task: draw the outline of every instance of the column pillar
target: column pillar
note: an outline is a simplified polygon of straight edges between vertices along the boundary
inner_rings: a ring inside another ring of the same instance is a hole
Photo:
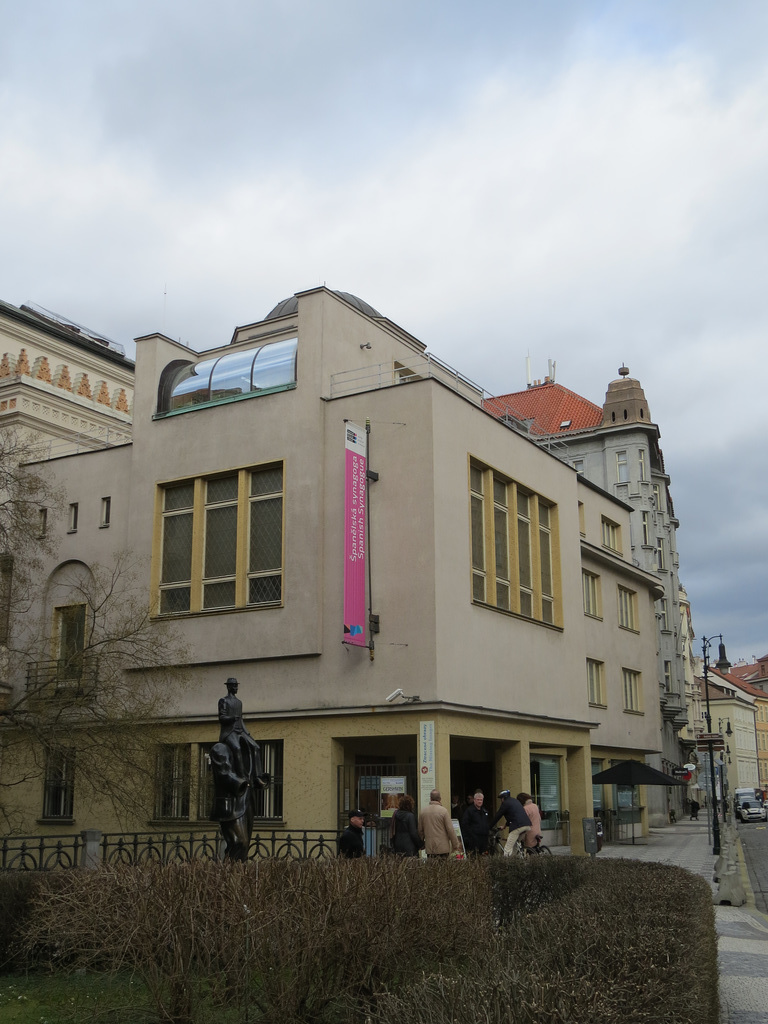
[[[570,834],[571,852],[575,855],[585,856],[582,819],[586,817],[590,818],[594,816],[591,775],[591,747],[586,744],[582,746],[568,748],[566,765],[570,819]]]

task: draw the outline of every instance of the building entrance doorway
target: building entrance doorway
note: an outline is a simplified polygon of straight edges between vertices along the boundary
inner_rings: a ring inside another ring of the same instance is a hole
[[[480,761],[451,759],[451,793],[442,793],[442,804],[450,809],[457,797],[460,810],[458,815],[459,819],[468,804],[472,802],[472,797],[476,789],[482,789],[485,797],[484,805],[490,814],[494,813],[497,804],[494,786],[494,764],[489,761]]]

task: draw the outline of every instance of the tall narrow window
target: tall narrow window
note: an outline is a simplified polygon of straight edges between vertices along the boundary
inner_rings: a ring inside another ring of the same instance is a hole
[[[640,480],[644,482],[647,478],[646,459],[646,449],[640,448],[638,452],[640,475]]]
[[[231,607],[235,606],[235,584],[237,560],[238,475],[207,481],[205,516],[205,551],[203,577],[203,605],[204,609]]]
[[[38,510],[38,537],[41,539],[47,537],[48,519],[48,508],[43,507]]]
[[[619,483],[625,483],[629,481],[629,471],[626,451],[618,451],[616,454],[617,478]]]
[[[656,552],[657,568],[663,571],[666,567],[666,563],[664,551],[664,542],[663,537],[657,537],[656,542]]]
[[[585,614],[596,617],[600,617],[601,613],[600,609],[599,576],[583,570],[582,573],[583,595],[584,610]]]
[[[186,611],[190,610],[194,486],[191,482],[167,487],[164,491],[164,502],[160,609],[162,613]]]
[[[486,598],[485,540],[484,533],[484,482],[482,470],[475,466],[470,466],[471,512],[472,583],[473,600],[485,602]]]
[[[85,646],[86,612],[86,604],[77,604],[56,608],[56,625],[58,636],[58,661],[56,677],[60,680],[77,680],[82,677],[83,669],[83,654]]]
[[[79,512],[79,503],[72,503],[69,505],[68,522],[68,532],[76,532],[78,528]]]
[[[662,497],[660,485],[657,483],[653,483],[653,492],[655,503],[656,510],[663,511]]]
[[[496,606],[506,610],[510,610],[510,572],[508,534],[507,485],[502,481],[494,477],[494,536],[496,580]]]
[[[621,551],[621,537],[619,525],[610,520],[602,516],[602,542],[604,546],[619,552]]]
[[[542,620],[550,624],[554,622],[554,594],[552,564],[552,545],[550,523],[550,509],[539,500],[538,504],[539,518],[539,548],[541,583]]]
[[[636,631],[637,627],[636,622],[637,618],[636,611],[636,593],[620,586],[618,588],[619,612],[619,625],[624,628]]]
[[[60,747],[49,750],[46,757],[44,784],[43,818],[72,818],[74,803],[74,785],[75,751],[71,748]]]
[[[587,669],[588,693],[589,704],[605,706],[604,674],[604,663],[591,659],[587,659],[586,663]]]
[[[641,711],[640,698],[640,673],[625,668],[622,669],[624,702],[624,709],[628,711]]]
[[[644,546],[648,546],[650,542],[650,514],[647,512],[642,512],[642,543]]]
[[[282,594],[282,559],[283,479],[282,466],[255,471],[251,475],[250,506],[250,557],[248,575],[248,605],[255,605],[280,602]]]
[[[111,496],[106,496],[101,499],[101,514],[100,527],[103,528],[109,527],[111,520]]]
[[[517,498],[518,514],[518,554],[520,613],[531,618],[533,614],[533,583],[531,533],[530,508],[530,496],[518,490]]]
[[[660,628],[664,631],[669,631],[668,599],[664,598],[659,600],[658,604],[659,606],[659,620]]]
[[[671,661],[665,660],[664,663],[664,684],[665,692],[669,693],[672,689],[672,665]]]
[[[191,749],[189,744],[165,744],[159,748],[157,762],[157,780],[155,818],[166,818],[187,819],[189,815],[190,771],[190,761]]]

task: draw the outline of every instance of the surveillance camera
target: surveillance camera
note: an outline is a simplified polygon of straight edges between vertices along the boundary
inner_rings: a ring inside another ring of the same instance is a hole
[[[404,691],[400,688],[399,688],[386,697],[386,702],[392,702],[397,698],[404,695]]]

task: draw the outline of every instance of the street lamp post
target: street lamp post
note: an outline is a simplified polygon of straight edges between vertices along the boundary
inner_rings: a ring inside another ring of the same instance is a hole
[[[718,816],[718,803],[716,789],[716,779],[714,761],[714,749],[712,737],[712,724],[708,686],[709,651],[715,639],[719,640],[719,655],[717,665],[730,665],[727,660],[722,634],[707,638],[702,636],[702,647],[706,711],[707,731],[710,737],[707,742],[708,747],[712,801],[713,847],[713,855],[720,855],[720,828]]]
[[[730,763],[730,748],[726,740],[726,746],[722,756],[722,780],[721,784],[723,804],[723,818],[732,824],[731,812],[729,801],[729,785],[727,763]],[[729,738],[733,736],[733,732],[729,718],[718,719],[718,732],[722,735]],[[726,729],[723,734],[722,725],[723,720],[726,722]]]

